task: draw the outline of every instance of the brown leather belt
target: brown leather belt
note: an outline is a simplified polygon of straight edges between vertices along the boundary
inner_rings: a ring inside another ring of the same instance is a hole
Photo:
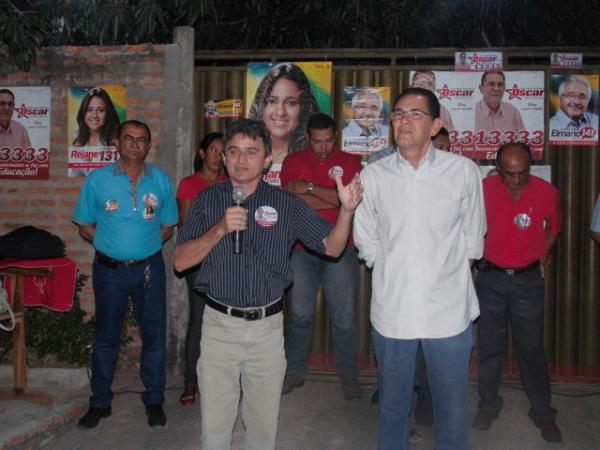
[[[206,304],[212,308],[224,314],[236,317],[242,318],[248,321],[252,321],[268,317],[277,313],[283,310],[283,298],[270,305],[265,307],[250,309],[245,309],[230,307],[216,301],[209,297],[206,298]]]

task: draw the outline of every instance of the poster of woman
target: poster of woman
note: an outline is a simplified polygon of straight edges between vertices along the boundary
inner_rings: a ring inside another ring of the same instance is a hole
[[[287,154],[304,149],[307,145],[305,134],[308,118],[313,114],[319,112],[331,113],[331,80],[332,66],[330,62],[299,62],[293,63],[285,62],[283,63],[249,63],[247,69],[246,88],[246,114],[248,118],[264,121],[271,134],[273,162],[264,180],[273,185],[280,186],[280,178],[281,164]]]
[[[114,144],[117,134],[119,124],[126,119],[126,111],[127,99],[125,86],[116,85],[108,86],[84,87],[70,87],[68,95],[68,124],[69,142],[68,173],[69,177],[86,176],[92,171],[115,161],[118,157],[118,152]]]

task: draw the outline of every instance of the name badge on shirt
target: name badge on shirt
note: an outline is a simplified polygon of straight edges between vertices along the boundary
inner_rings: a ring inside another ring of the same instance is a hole
[[[105,210],[110,212],[115,211],[119,208],[119,204],[117,200],[113,200],[111,199],[112,200],[107,200],[105,204]]]
[[[260,206],[255,212],[254,217],[256,222],[259,226],[267,228],[272,227],[276,225],[278,220],[278,213],[273,207],[269,206]]]
[[[524,230],[530,227],[531,225],[531,218],[528,214],[524,213],[519,213],[521,214],[516,215],[514,219],[514,223],[516,227],[522,230]]]
[[[145,220],[151,220],[155,217],[156,213],[156,209],[158,205],[158,199],[156,195],[152,193],[145,193],[142,199],[144,206],[142,215]]]
[[[335,165],[337,166],[332,166],[329,170],[328,175],[331,179],[335,179],[335,177],[336,175],[343,176],[344,172],[342,167]]]
[[[154,208],[158,207],[158,200],[157,196],[153,193],[148,193],[144,194],[143,199],[144,206],[150,206]]]

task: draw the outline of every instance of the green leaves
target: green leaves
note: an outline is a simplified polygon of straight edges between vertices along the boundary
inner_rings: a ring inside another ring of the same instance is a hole
[[[171,43],[173,27],[187,25],[195,28],[198,49],[393,48],[452,48],[520,46],[598,46],[600,42],[597,18],[597,0],[573,0],[569,2],[554,0],[432,0],[425,2],[413,0],[306,0],[165,0],[0,0],[0,47],[7,48],[10,61],[26,71],[35,61],[35,50],[41,46],[70,45],[114,45],[146,42]]]

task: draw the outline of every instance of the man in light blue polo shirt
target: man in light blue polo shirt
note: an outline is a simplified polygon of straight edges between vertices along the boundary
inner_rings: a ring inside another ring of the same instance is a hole
[[[165,171],[144,162],[151,147],[151,134],[147,125],[139,121],[129,120],[120,125],[116,145],[121,158],[116,162],[92,172],[85,181],[72,220],[79,226],[79,234],[94,246],[96,252],[93,265],[93,283],[96,311],[96,332],[93,351],[90,406],[88,412],[78,421],[81,428],[94,428],[101,419],[111,415],[112,385],[120,343],[120,335],[128,300],[132,300],[142,342],[140,374],[145,387],[142,397],[150,426],[164,425],[167,419],[163,410],[165,382],[165,343],[166,339],[165,270],[161,252],[162,244],[171,237],[173,226],[179,221],[173,186]]]
[[[593,238],[596,242],[600,244],[600,194],[597,199],[593,213],[592,221],[591,226],[591,233]]]

